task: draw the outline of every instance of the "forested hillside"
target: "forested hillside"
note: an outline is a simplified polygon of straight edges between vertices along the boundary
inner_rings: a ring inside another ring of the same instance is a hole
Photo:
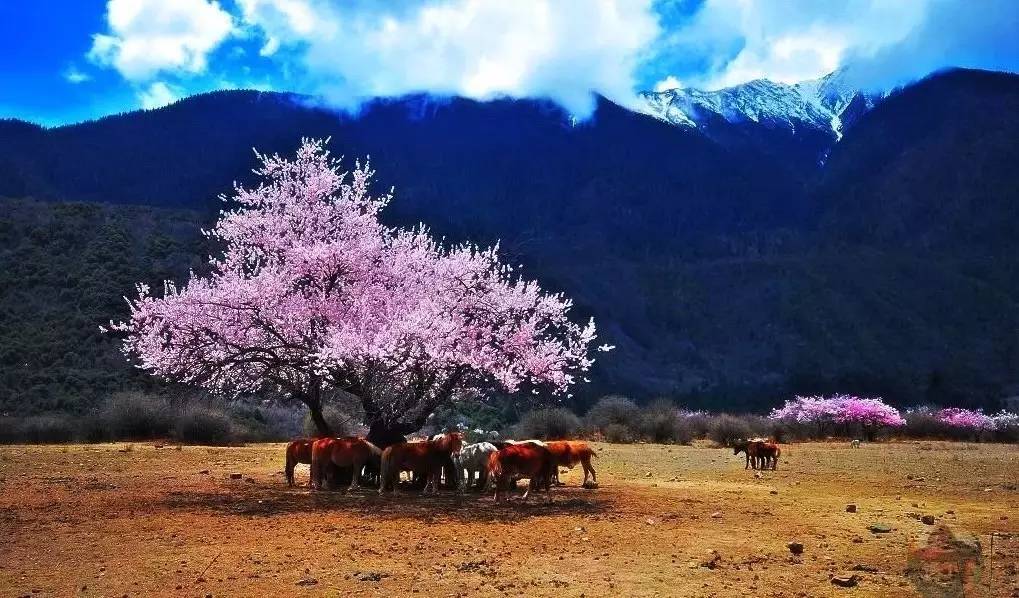
[[[123,295],[129,295],[135,283],[143,280],[157,285],[163,279],[182,279],[190,268],[200,269],[204,262],[195,257],[206,251],[195,213],[140,207],[115,207],[93,204],[0,200],[0,413],[27,413],[52,410],[84,411],[116,390],[154,384],[149,378],[133,370],[125,360],[115,339],[100,334],[99,326],[127,312]]]

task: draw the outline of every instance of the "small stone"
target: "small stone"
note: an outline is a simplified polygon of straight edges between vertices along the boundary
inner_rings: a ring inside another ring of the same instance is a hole
[[[722,556],[715,550],[709,550],[699,564],[699,566],[713,570],[718,567]]]
[[[934,525],[935,523],[935,517],[932,515],[925,515],[920,518],[921,522],[927,525]]]
[[[889,533],[893,530],[889,525],[881,523],[871,524],[868,528],[868,530],[875,534],[880,534]]]
[[[654,518],[650,518],[650,517],[645,519],[645,523],[648,525],[654,525],[656,524],[656,520]]]
[[[648,471],[647,473],[646,471],[645,477],[648,478],[652,477],[652,472]]]
[[[311,577],[302,578],[296,582],[296,585],[304,587],[312,586],[318,584],[317,580]]]
[[[777,495],[778,493],[778,491],[773,489],[774,490],[770,490],[769,494],[773,495]]]
[[[209,474],[209,470],[207,469],[202,469],[204,470],[199,471],[199,474],[205,475],[203,474]]]
[[[804,545],[799,542],[794,541],[787,543],[787,547],[791,553],[795,555],[799,555],[803,553],[804,549]]]
[[[857,511],[857,505],[855,504],[848,504],[844,510],[848,513],[856,513]]]
[[[720,512],[716,512],[718,511],[711,513],[711,518],[713,518],[717,519],[722,518],[723,514]]]
[[[833,584],[840,587],[853,587],[857,585],[858,581],[858,576],[854,574],[850,574],[848,575],[838,575],[832,577],[831,582]]]
[[[243,475],[240,473],[232,473],[229,475],[230,479],[237,480],[242,479]]]
[[[871,565],[863,564],[858,564],[853,567],[853,571],[858,571],[870,573],[878,573],[879,569]]]

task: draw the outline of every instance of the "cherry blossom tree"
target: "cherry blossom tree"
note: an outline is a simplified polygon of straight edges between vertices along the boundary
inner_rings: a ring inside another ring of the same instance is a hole
[[[111,323],[111,329],[125,335],[124,350],[143,369],[169,380],[200,386],[220,394],[273,391],[306,404],[321,434],[332,433],[322,415],[323,398],[330,392],[348,392],[360,398],[372,436],[383,442],[420,428],[434,408],[456,398],[495,389],[567,392],[578,375],[591,367],[589,348],[596,335],[593,321],[582,325],[569,320],[571,301],[518,276],[499,260],[497,248],[484,249],[468,244],[449,247],[433,239],[425,227],[408,230],[385,226],[378,217],[392,195],[371,196],[372,169],[359,162],[351,172],[341,172],[339,161],[330,157],[323,141],[305,140],[293,159],[259,155],[261,184],[253,189],[237,187],[230,201],[234,208],[223,213],[209,235],[223,244],[223,254],[211,257],[209,276],[194,275],[181,287],[167,281],[160,296],[140,284],[126,321]]]
[[[879,428],[897,428],[905,425],[905,421],[899,411],[879,398],[862,398],[850,395],[835,395],[830,397],[812,396],[797,396],[793,399],[787,400],[781,408],[776,408],[769,415],[770,419],[790,421],[815,425],[822,434],[837,426],[847,430],[857,429],[872,439]]]

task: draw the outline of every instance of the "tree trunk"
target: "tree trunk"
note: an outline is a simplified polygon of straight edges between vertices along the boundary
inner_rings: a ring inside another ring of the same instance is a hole
[[[318,437],[329,437],[333,436],[333,432],[330,426],[323,416],[322,406],[320,401],[308,400],[306,403],[310,411],[311,417],[318,431]]]
[[[383,450],[389,446],[406,441],[406,435],[419,429],[411,424],[399,422],[388,422],[380,420],[376,420],[370,424],[367,437],[368,441]]]

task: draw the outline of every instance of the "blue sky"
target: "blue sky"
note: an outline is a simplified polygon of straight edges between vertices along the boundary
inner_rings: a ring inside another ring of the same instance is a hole
[[[251,88],[294,91],[316,95],[338,108],[352,108],[365,98],[420,92],[486,98],[499,96],[552,98],[579,116],[590,110],[592,91],[627,105],[637,90],[686,86],[713,89],[763,77],[788,83],[816,77],[846,66],[856,86],[880,88],[904,83],[946,66],[1019,71],[1019,0],[487,0],[117,0],[5,0],[0,3],[0,115],[55,125],[141,108],[154,108],[191,94],[218,89]]]

